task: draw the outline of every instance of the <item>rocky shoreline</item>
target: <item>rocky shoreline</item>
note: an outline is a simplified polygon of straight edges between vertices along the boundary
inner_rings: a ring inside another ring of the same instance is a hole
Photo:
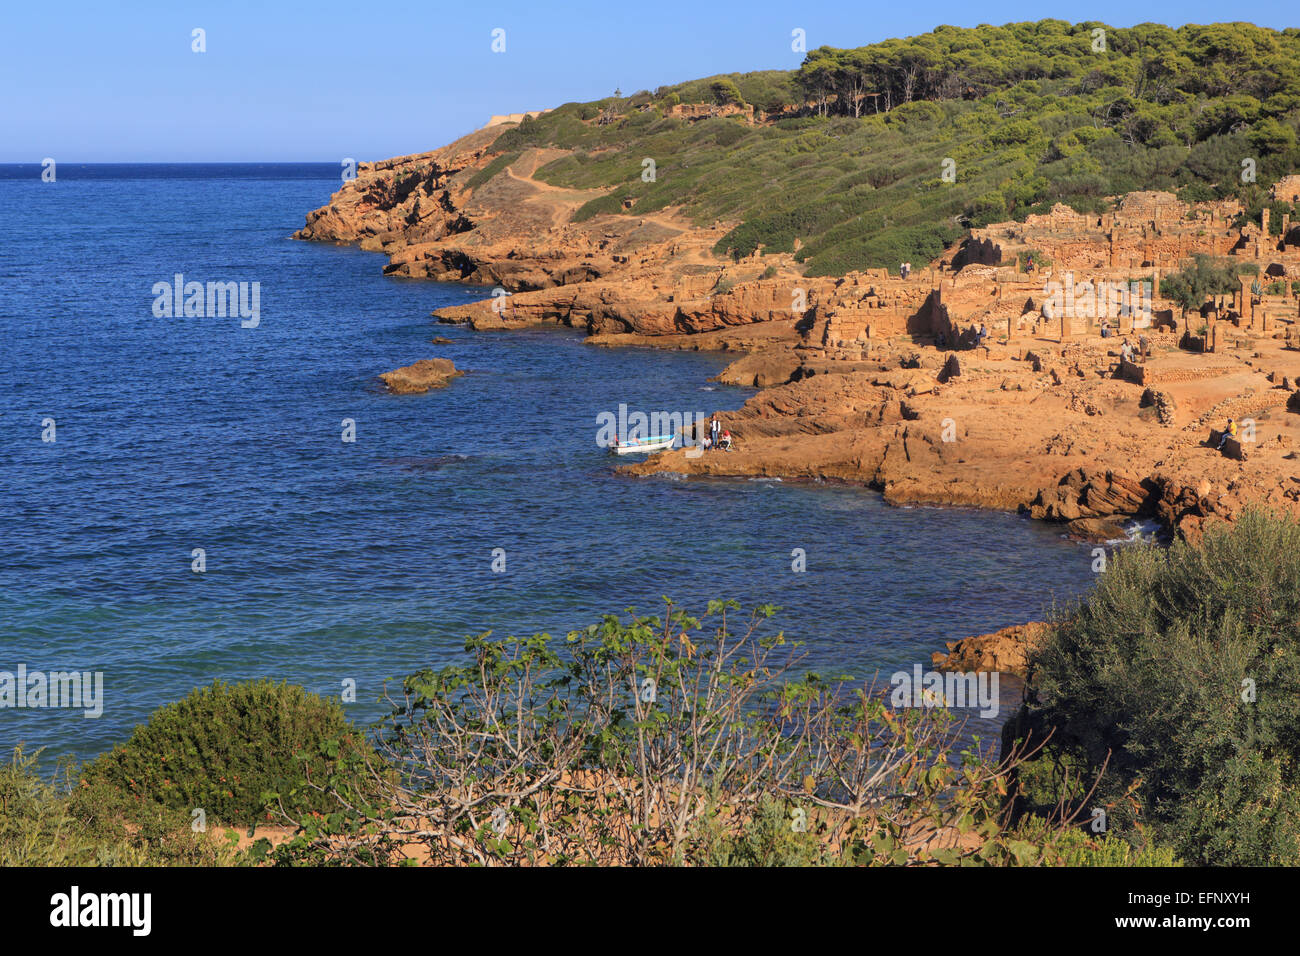
[[[356,244],[387,255],[386,274],[495,286],[483,301],[437,311],[437,320],[485,330],[552,324],[583,330],[593,345],[717,350],[737,355],[716,380],[762,389],[739,410],[719,413],[737,448],[693,457],[678,449],[621,468],[628,475],[752,476],[836,480],[871,486],[890,502],[1016,510],[1094,542],[1122,538],[1133,519],[1153,522],[1194,542],[1215,521],[1231,521],[1249,504],[1299,511],[1300,392],[1300,313],[1288,283],[1300,267],[1300,232],[1285,225],[1280,243],[1250,223],[1234,226],[1232,203],[1185,204],[1164,193],[1130,193],[1105,216],[1083,216],[1060,205],[1049,215],[987,227],[906,277],[881,270],[810,279],[790,255],[753,255],[736,263],[712,251],[732,223],[697,224],[672,209],[645,216],[605,214],[574,222],[573,212],[599,192],[557,188],[533,176],[564,150],[531,148],[489,171],[503,125],[476,132],[437,151],[365,165],[294,237]],[[1197,253],[1239,255],[1288,280],[1284,295],[1268,296],[1245,285],[1231,302],[1220,296],[1190,319],[1157,294],[1160,275]],[[1146,319],[1118,318],[1105,338],[1096,315],[1054,317],[1049,288],[1087,274],[1092,289],[1121,276],[1151,281]],[[1211,430],[1230,417],[1250,427],[1221,453]],[[1120,354],[1119,335],[1148,343],[1145,359],[1130,361]],[[1033,273],[1021,262],[1028,248],[1054,267]],[[1300,182],[1283,181],[1274,193],[1300,192]]]

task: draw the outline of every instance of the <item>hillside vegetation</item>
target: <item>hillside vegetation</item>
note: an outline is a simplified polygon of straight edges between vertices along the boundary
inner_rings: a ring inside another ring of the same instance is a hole
[[[823,47],[809,52],[799,70],[723,75],[596,102],[567,104],[503,134],[496,146],[502,153],[554,145],[572,152],[539,169],[537,177],[556,186],[612,190],[576,212],[579,220],[599,213],[640,214],[674,205],[705,225],[716,219],[738,223],[715,250],[739,257],[761,250],[794,252],[814,276],[930,259],[969,227],[1045,211],[1058,201],[1084,211],[1105,208],[1106,197],[1143,189],[1175,190],[1187,201],[1239,195],[1250,209],[1259,209],[1268,183],[1300,167],[1300,30],[1273,31],[1242,23],[1170,28],[1152,23],[1126,29],[1045,20],[969,29],[942,26],[927,34],[846,50]],[[751,125],[743,112],[693,119],[670,115],[674,105],[709,103],[728,109],[753,107],[759,121]],[[654,176],[643,176],[646,159],[654,160]],[[1243,161],[1255,171],[1243,181]]]

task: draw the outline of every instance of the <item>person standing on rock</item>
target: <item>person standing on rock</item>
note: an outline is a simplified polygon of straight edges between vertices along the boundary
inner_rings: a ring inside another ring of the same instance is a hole
[[[711,447],[715,449],[718,447],[719,439],[719,435],[721,427],[719,420],[715,412],[711,420],[710,429]]]

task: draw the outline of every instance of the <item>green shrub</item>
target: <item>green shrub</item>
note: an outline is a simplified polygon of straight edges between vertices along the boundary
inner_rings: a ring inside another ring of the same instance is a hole
[[[41,780],[34,768],[41,751],[26,755],[19,746],[14,751],[9,765],[0,765],[0,868],[67,865],[85,865],[93,862],[93,845],[81,836],[75,821],[67,811],[66,801],[54,783]]]
[[[686,854],[686,860],[693,865],[723,867],[771,867],[843,865],[846,861],[827,848],[814,832],[806,831],[800,832],[791,827],[791,811],[788,803],[765,793],[759,800],[749,820],[739,828],[725,825],[714,812],[699,823]]]
[[[599,215],[616,214],[622,211],[622,193],[616,193],[595,198],[585,203],[574,211],[571,218],[572,222],[582,222]]]
[[[320,783],[329,778],[343,755],[365,751],[366,745],[344,716],[341,706],[288,684],[261,680],[234,684],[218,681],[156,711],[146,724],[137,727],[129,742],[108,752],[83,769],[83,780],[90,791],[107,786],[142,806],[155,805],[189,814],[195,808],[203,809],[209,822],[248,826],[266,819],[266,805],[277,794],[298,812],[317,809],[317,802],[304,785],[309,779]]]
[[[1253,264],[1236,264],[1226,260],[1199,254],[1194,256],[1193,264],[1179,271],[1166,274],[1160,281],[1160,294],[1171,299],[1186,310],[1198,308],[1214,295],[1233,292],[1238,286],[1237,275],[1250,274],[1252,265],[1257,273],[1258,267]]]
[[[1080,867],[1178,867],[1183,865],[1171,848],[1148,845],[1136,848],[1130,843],[1111,833],[1097,834],[1090,832],[1086,826],[1077,826],[1061,834],[1037,816],[1022,822],[1014,835],[1035,845],[1046,844],[1047,851],[1040,862],[1055,866]]]
[[[486,166],[469,177],[466,181],[466,185],[471,188],[476,188],[484,184],[501,172],[509,165],[519,158],[521,154],[518,150],[504,153],[496,157]]]
[[[128,820],[122,814],[123,802],[118,794],[83,787],[67,794],[71,774],[65,769],[47,781],[36,772],[40,751],[26,755],[21,747],[15,749],[9,764],[0,766],[0,867],[210,865],[231,859],[216,841],[194,832],[188,814],[152,806]]]
[[[1062,826],[1045,819],[1032,840],[1003,837],[1005,775],[1018,765],[1017,755],[990,761],[977,738],[958,754],[957,716],[939,708],[891,708],[871,684],[806,672],[799,643],[766,625],[777,609],[766,605],[736,623],[737,603],[714,601],[702,617],[689,616],[668,603],[663,617],[605,617],[600,623],[569,634],[561,647],[548,634],[494,641],[488,633],[467,639],[465,660],[407,678],[378,746],[400,774],[382,780],[363,806],[352,798],[273,851],[278,863],[403,863],[416,855],[437,865],[671,865],[685,862],[739,865],[867,864],[1012,864],[1046,860]],[[940,831],[952,838],[917,843],[917,831]]]
[[[1253,509],[1232,525],[1211,527],[1198,548],[1180,541],[1167,550],[1144,546],[1115,554],[1092,593],[1057,619],[1049,638],[1030,660],[1037,706],[1032,723],[1044,733],[1054,727],[1050,760],[1068,756],[1082,780],[1104,770],[1094,804],[1108,808],[1111,830],[1132,841],[1144,830],[1187,862],[1227,865],[1300,864],[1300,858],[1300,590],[1300,523]]]

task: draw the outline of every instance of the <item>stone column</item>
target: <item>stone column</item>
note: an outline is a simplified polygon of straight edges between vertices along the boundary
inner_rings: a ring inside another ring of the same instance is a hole
[[[1250,286],[1253,278],[1252,276],[1238,276],[1240,285],[1239,295],[1241,322],[1243,328],[1253,328],[1254,323],[1252,294]]]
[[[1150,326],[1153,330],[1156,324],[1155,315],[1155,301],[1160,295],[1160,268],[1154,268],[1152,272],[1152,285],[1150,303],[1150,314],[1145,317],[1148,321]]]

